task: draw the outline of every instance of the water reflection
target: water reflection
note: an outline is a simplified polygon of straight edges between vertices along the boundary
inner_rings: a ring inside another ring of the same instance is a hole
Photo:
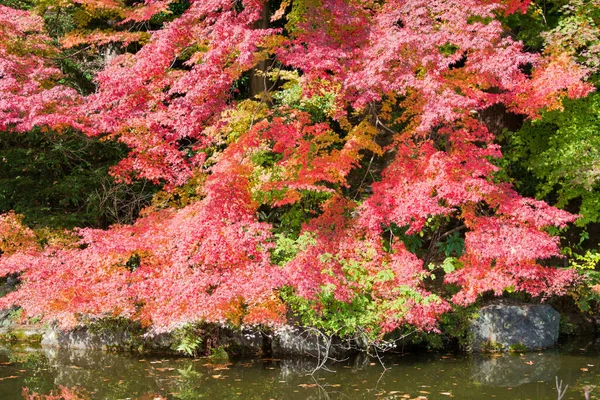
[[[561,362],[561,357],[559,351],[554,349],[539,353],[528,353],[520,355],[515,354],[491,355],[474,355],[472,359],[472,380],[487,386],[502,387],[517,387],[529,383],[534,383],[540,381],[552,382],[559,374]]]
[[[24,387],[28,393],[47,394],[60,388],[84,394],[85,399],[152,399],[162,397],[168,399],[369,399],[377,398],[392,399],[418,398],[437,399],[455,398],[460,399],[556,399],[555,376],[559,376],[570,386],[565,399],[583,399],[583,386],[600,384],[599,343],[576,345],[560,350],[519,355],[485,356],[426,353],[384,358],[387,371],[375,360],[364,355],[329,367],[336,372],[319,371],[314,376],[308,374],[315,368],[316,360],[309,358],[236,360],[232,362],[213,363],[206,359],[187,359],[148,357],[79,350],[73,351],[16,346],[0,347],[0,399],[22,399]],[[593,390],[590,398],[598,398]]]

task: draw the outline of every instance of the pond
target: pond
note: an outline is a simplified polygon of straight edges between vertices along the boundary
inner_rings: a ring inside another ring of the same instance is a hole
[[[305,358],[276,359],[272,358],[223,361],[202,359],[170,358],[116,353],[50,349],[21,344],[0,346],[0,399],[5,400],[28,398],[35,399],[200,399],[416,399],[557,399],[556,376],[569,386],[563,399],[584,399],[584,388],[591,387],[590,399],[600,398],[600,363],[600,340],[592,339],[564,344],[557,349],[542,352],[504,355],[478,355],[426,352],[415,354],[387,356],[382,359],[385,369],[378,360],[364,356],[329,365],[323,370],[310,374],[316,363],[315,359]],[[51,394],[57,397],[37,396]]]

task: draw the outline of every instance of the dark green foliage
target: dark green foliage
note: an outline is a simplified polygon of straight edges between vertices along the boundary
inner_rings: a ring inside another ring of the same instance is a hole
[[[544,40],[542,33],[548,31],[556,26],[561,15],[560,10],[564,3],[562,0],[556,1],[545,1],[541,4],[536,3],[532,3],[526,14],[514,13],[505,18],[503,22],[513,33],[517,40],[521,40],[531,51],[539,51],[543,49],[544,45]]]
[[[133,254],[130,258],[126,263],[126,267],[132,272],[136,270],[140,266],[141,262],[141,257],[137,254]]]
[[[116,143],[87,137],[76,133],[36,132],[18,133],[0,132],[0,212],[14,211],[25,216],[25,223],[38,227],[65,228],[93,226],[106,226],[115,222],[125,222],[136,214],[149,198],[153,190],[141,182],[131,186],[117,184],[108,174],[109,167],[116,164],[126,153],[126,148]],[[127,202],[135,202],[135,211],[127,207]]]
[[[477,317],[477,305],[472,305],[468,307],[455,306],[452,312],[446,313],[440,317],[439,332],[431,332],[417,331],[410,327],[395,332],[387,336],[386,339],[391,340],[398,340],[398,344],[410,347],[425,348],[431,350],[437,350],[445,348],[449,348],[461,350],[465,350],[469,347],[471,339],[470,328],[470,321]]]
[[[34,0],[0,0],[0,5],[2,5],[13,8],[17,9],[21,9],[25,10],[30,9],[34,6]]]
[[[439,50],[441,54],[448,56],[453,55],[459,50],[459,47],[451,43],[448,42],[442,46],[439,46]]]
[[[304,223],[317,216],[321,213],[320,205],[331,196],[329,193],[304,190],[299,191],[302,197],[301,200],[293,204],[285,205],[281,207],[271,207],[265,204],[259,208],[259,220],[271,223],[275,228],[275,233],[282,233],[294,239],[297,238]],[[284,195],[284,192],[272,191],[263,193],[266,199],[262,199],[264,204]]]
[[[96,87],[94,81],[94,71],[80,61],[74,58],[65,57],[59,60],[59,65],[61,70],[65,75],[60,81],[60,83],[73,88],[82,94],[87,95],[93,93]]]
[[[516,186],[523,194],[535,196],[563,208],[573,204],[578,208],[569,210],[582,214],[582,218],[578,221],[579,226],[600,221],[600,193],[598,192],[600,180],[600,108],[600,95],[595,93],[583,99],[564,101],[564,112],[554,111],[545,113],[541,120],[527,122],[520,131],[507,136],[507,143],[504,148],[506,168],[510,176],[515,179]]]
[[[155,15],[150,19],[150,24],[160,26],[175,19],[180,16],[189,8],[191,4],[189,0],[181,0],[173,2],[169,6],[169,12],[162,12]]]

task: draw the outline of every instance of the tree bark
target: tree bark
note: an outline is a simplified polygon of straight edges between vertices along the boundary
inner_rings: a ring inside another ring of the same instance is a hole
[[[250,72],[249,92],[251,98],[259,94],[267,91],[267,78],[263,74],[267,69],[267,64],[268,60],[261,60]],[[263,7],[261,19],[255,22],[255,29],[265,29],[269,28],[270,22],[270,8],[267,2]]]

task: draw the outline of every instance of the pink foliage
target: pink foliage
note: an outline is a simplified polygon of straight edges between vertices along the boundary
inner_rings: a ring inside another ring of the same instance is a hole
[[[27,12],[0,5],[0,129],[5,130],[13,128],[22,131],[30,130],[35,126],[46,125],[54,127],[69,125],[81,127],[69,107],[75,105],[80,99],[75,91],[57,83],[62,74],[47,58],[56,51],[50,44],[50,38],[44,34],[44,27],[42,19]]]
[[[218,123],[222,112],[227,108],[231,99],[231,87],[234,81],[256,64],[255,54],[264,39],[276,31],[253,29],[252,23],[259,19],[262,1],[244,1],[244,11],[234,12],[232,1],[222,1],[194,2],[184,14],[161,30],[154,33],[150,42],[134,55],[126,54],[118,58],[98,76],[99,91],[87,99],[85,112],[90,134],[113,133],[132,149],[131,154],[113,172],[127,178],[129,173],[157,182],[165,182],[170,185],[181,185],[191,177],[193,168],[203,162],[203,158],[191,157],[179,148],[178,140],[189,140],[196,142],[193,151],[197,151],[212,143],[214,139],[206,128]],[[181,69],[173,67],[175,62],[185,56]],[[183,56],[185,50],[192,55]]]
[[[109,230],[83,229],[78,232],[80,239],[76,246],[50,246],[31,257],[21,253],[1,258],[0,267],[4,273],[21,271],[22,289],[0,299],[0,305],[19,304],[31,315],[43,315],[46,320],[59,320],[64,327],[73,327],[82,321],[78,317],[97,318],[109,316],[122,316],[139,320],[152,327],[155,332],[171,329],[190,321],[224,322],[228,320],[272,324],[281,320],[283,310],[273,291],[284,284],[282,271],[270,262],[270,225],[256,221],[256,206],[248,191],[248,169],[238,148],[231,146],[206,183],[206,195],[202,201],[179,210],[156,211],[142,218],[132,226],[114,226]],[[139,266],[131,267],[132,256],[138,258]]]
[[[92,135],[107,135],[126,144],[132,151],[112,172],[124,179],[144,178],[173,189],[200,172],[207,175],[202,199],[182,208],[149,211],[131,226],[114,226],[107,230],[80,229],[76,244],[52,244],[40,249],[33,234],[12,213],[0,218],[1,244],[16,237],[23,241],[0,257],[0,274],[21,272],[21,288],[0,300],[0,306],[19,303],[27,313],[73,326],[85,319],[118,316],[138,319],[160,333],[191,321],[279,324],[286,311],[276,291],[287,284],[300,296],[312,300],[329,291],[337,301],[348,302],[367,292],[378,307],[383,332],[408,324],[434,331],[439,314],[450,310],[450,304],[427,290],[423,282],[429,275],[420,258],[410,252],[398,237],[384,237],[391,226],[406,227],[407,236],[424,231],[430,218],[442,215],[464,224],[467,234],[459,268],[444,279],[462,288],[451,301],[464,305],[474,302],[481,293],[515,290],[542,297],[563,293],[574,277],[570,271],[542,266],[537,261],[559,255],[558,242],[544,231],[549,226],[564,227],[577,217],[521,195],[508,185],[496,181],[494,160],[502,156],[493,136],[476,114],[497,103],[514,112],[535,118],[543,108],[559,108],[563,98],[584,96],[593,88],[584,82],[587,72],[567,57],[528,53],[505,32],[496,14],[526,11],[530,1],[416,0],[399,1],[318,0],[304,2],[306,9],[285,38],[278,29],[256,29],[265,1],[243,0],[240,8],[231,0],[193,1],[185,13],[154,33],[138,53],[121,55],[96,77],[98,91],[84,99],[57,83],[60,74],[47,57],[53,53],[40,18],[0,5],[0,129],[26,130],[34,126],[72,126]],[[227,124],[227,113],[235,110],[233,84],[265,58],[272,57],[284,67],[299,70],[304,98],[326,92],[334,96],[331,114],[341,128],[335,130],[331,121],[314,123],[309,114],[286,106],[274,107],[206,164],[206,150],[222,142],[221,128]],[[301,234],[315,239],[283,267],[272,264],[273,226],[258,219],[260,202],[274,209],[299,203],[307,191],[328,194],[317,215],[303,226]],[[347,194],[349,175],[358,168],[366,153],[386,156],[385,167],[363,202]],[[401,133],[388,127],[378,109],[388,98],[404,98],[408,124]],[[143,21],[166,9],[170,1],[147,1],[129,10],[127,21]],[[263,150],[279,156],[270,170],[259,171],[251,158]],[[119,6],[111,0],[80,0],[88,7],[109,8]],[[383,150],[377,143],[378,128],[392,138]],[[356,115],[364,115],[365,122],[346,129]],[[113,42],[117,37],[97,35],[98,44]]]

